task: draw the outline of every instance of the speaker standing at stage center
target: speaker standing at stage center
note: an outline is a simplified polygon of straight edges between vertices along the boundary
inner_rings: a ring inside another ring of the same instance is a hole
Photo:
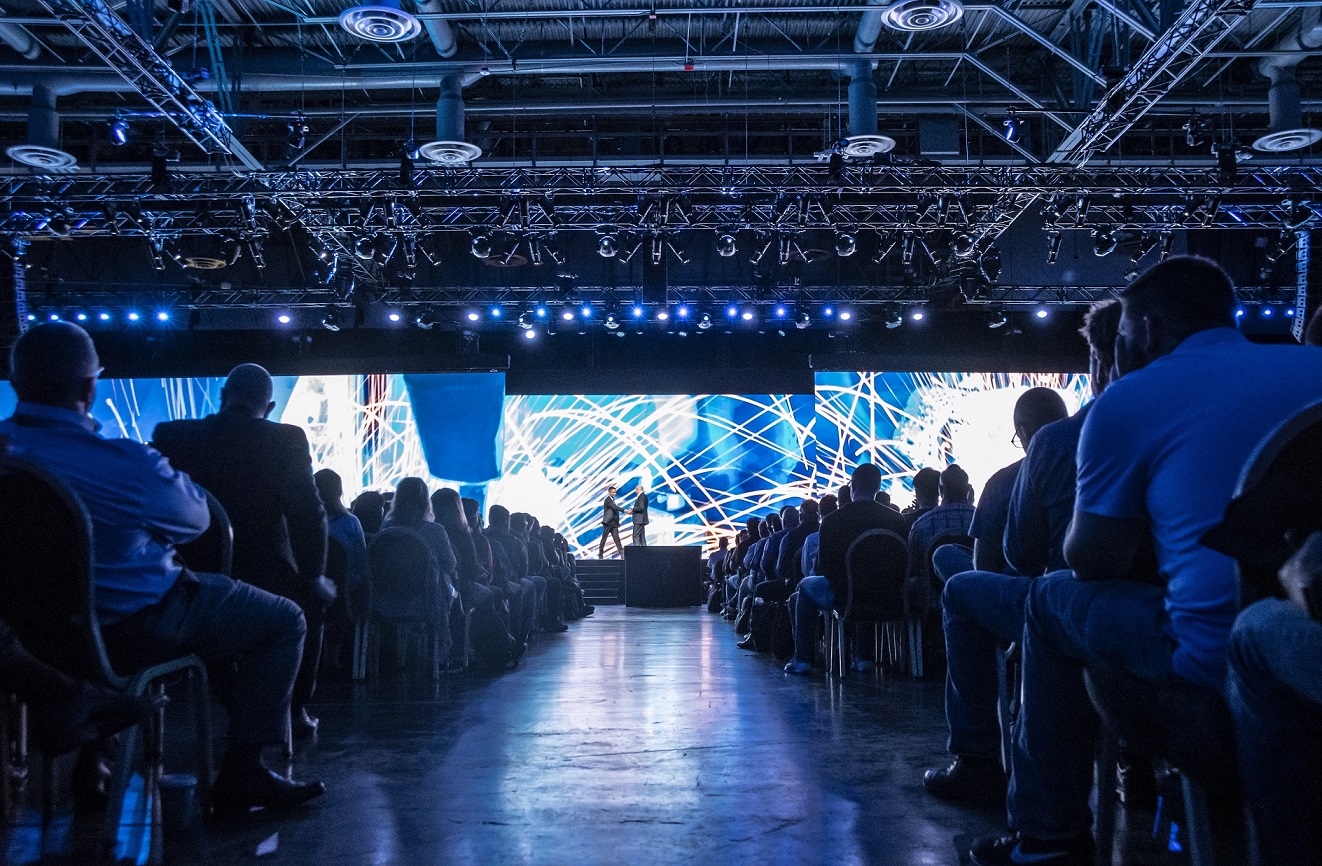
[[[646,527],[649,521],[648,512],[649,505],[646,490],[645,482],[640,480],[638,486],[638,493],[631,511],[633,538],[633,544],[642,547],[647,546],[646,535]]]
[[[599,559],[604,559],[604,550],[608,535],[613,539],[617,556],[622,553],[622,545],[618,530],[620,522],[620,508],[615,499],[616,487],[612,485],[607,488],[607,494],[603,504],[603,515],[602,534],[599,549]]]

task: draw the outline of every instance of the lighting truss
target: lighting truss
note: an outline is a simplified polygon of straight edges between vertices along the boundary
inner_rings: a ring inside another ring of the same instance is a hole
[[[264,167],[234,136],[223,116],[210,101],[204,98],[146,41],[129,27],[104,0],[40,0],[47,9],[109,66],[117,72],[163,115],[171,120],[186,137],[207,153],[231,154],[248,169],[259,171]]]

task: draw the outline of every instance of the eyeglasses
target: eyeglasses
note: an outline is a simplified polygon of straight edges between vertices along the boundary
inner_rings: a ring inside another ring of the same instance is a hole
[[[1017,448],[1025,448],[1025,445],[1021,436],[1017,429],[1012,436],[1010,442]]]

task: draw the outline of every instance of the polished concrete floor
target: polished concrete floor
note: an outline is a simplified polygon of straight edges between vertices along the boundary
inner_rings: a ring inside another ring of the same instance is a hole
[[[785,676],[769,658],[737,649],[731,624],[706,612],[603,608],[564,634],[541,637],[517,670],[503,675],[461,674],[436,685],[404,674],[372,684],[324,688],[315,708],[323,723],[316,739],[299,747],[296,772],[326,781],[327,796],[299,813],[227,827],[172,831],[167,840],[167,862],[228,864],[261,863],[327,866],[374,864],[832,864],[958,864],[971,839],[1002,826],[1000,810],[956,808],[923,795],[921,771],[944,760],[945,728],[940,684],[853,674],[843,682]],[[34,862],[32,828],[9,838],[9,862]]]

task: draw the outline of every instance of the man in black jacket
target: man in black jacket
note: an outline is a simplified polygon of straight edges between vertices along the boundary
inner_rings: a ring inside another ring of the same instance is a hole
[[[650,521],[648,512],[649,504],[645,483],[640,479],[638,486],[638,492],[631,511],[633,539],[633,544],[642,547],[647,546],[646,533],[646,527]]]
[[[817,641],[817,619],[819,611],[830,611],[836,602],[843,603],[847,596],[846,557],[849,546],[865,532],[874,529],[887,529],[904,538],[908,529],[907,522],[901,514],[875,501],[874,496],[880,488],[881,472],[874,464],[861,464],[853,471],[850,483],[851,501],[821,521],[819,557],[821,576],[804,577],[791,601],[795,624],[795,657],[784,667],[787,673],[806,673],[810,671]]]
[[[620,506],[615,502],[616,487],[612,485],[607,488],[607,494],[603,503],[602,534],[599,546],[599,559],[604,559],[604,550],[608,536],[613,539],[617,555],[622,555],[622,545],[618,531],[620,522]]]
[[[222,390],[220,411],[203,419],[166,422],[155,427],[152,445],[181,470],[214,495],[224,508],[234,526],[233,578],[293,600],[303,608],[308,629],[291,707],[294,732],[305,736],[315,732],[318,721],[304,709],[315,688],[323,634],[325,609],[334,596],[333,586],[324,576],[327,551],[327,520],[313,478],[309,445],[302,428],[268,421],[267,416],[274,409],[272,380],[267,370],[255,364],[243,364],[232,370]]]

